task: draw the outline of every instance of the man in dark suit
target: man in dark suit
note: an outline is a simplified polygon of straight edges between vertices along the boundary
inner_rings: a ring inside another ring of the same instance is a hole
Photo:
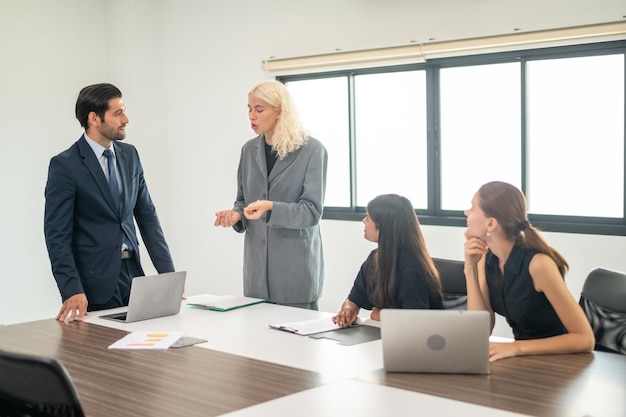
[[[63,301],[57,320],[82,320],[86,312],[128,305],[131,281],[135,276],[144,275],[139,258],[138,240],[134,220],[137,224],[153,264],[159,273],[174,271],[173,261],[145,181],[142,166],[135,146],[120,142],[125,138],[128,119],[120,90],[111,84],[94,84],[81,89],[76,104],[76,116],[85,131],[84,135],[68,149],[51,159],[45,193],[44,233],[53,273]]]

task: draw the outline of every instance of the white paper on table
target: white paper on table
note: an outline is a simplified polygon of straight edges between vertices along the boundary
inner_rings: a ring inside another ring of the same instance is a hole
[[[138,349],[161,350],[167,349],[175,342],[185,334],[185,332],[140,331],[136,331],[130,333],[109,346],[108,349]]]
[[[324,317],[315,319],[286,323],[270,324],[269,326],[272,328],[289,332],[301,335],[309,335],[328,331],[337,330],[343,328],[333,323],[333,322],[331,317]],[[358,326],[361,324],[355,323],[350,327]]]

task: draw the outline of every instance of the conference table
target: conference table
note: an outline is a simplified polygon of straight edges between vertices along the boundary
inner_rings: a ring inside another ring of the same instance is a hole
[[[471,416],[626,416],[626,355],[601,352],[580,354],[515,357],[493,362],[488,375],[392,373],[382,370],[382,348],[380,339],[347,346],[331,339],[302,336],[270,328],[269,324],[324,318],[330,318],[333,314],[263,303],[225,312],[210,311],[190,307],[184,302],[178,315],[132,323],[118,323],[99,318],[100,314],[116,312],[121,309],[90,313],[84,322],[61,322],[51,319],[0,326],[0,349],[57,358],[67,369],[72,378],[87,416],[223,416],[236,417],[259,416],[333,416],[337,415],[372,416],[458,415]],[[206,339],[205,343],[176,349],[156,350],[120,350],[108,348],[129,332],[184,332],[188,336]]]

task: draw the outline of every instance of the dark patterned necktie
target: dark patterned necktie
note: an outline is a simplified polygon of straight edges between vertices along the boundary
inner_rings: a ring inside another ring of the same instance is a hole
[[[120,204],[120,195],[115,168],[115,159],[113,154],[110,149],[106,149],[103,154],[107,158],[108,166],[109,186],[112,197],[116,208],[119,210]]]

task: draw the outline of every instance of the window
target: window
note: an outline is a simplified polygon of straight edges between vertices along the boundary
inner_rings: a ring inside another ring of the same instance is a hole
[[[395,193],[404,195],[411,200],[415,207],[427,209],[427,164],[426,93],[425,70],[390,73],[356,75],[354,81],[354,103],[356,150],[356,205],[362,207],[379,194]]]
[[[440,71],[440,95],[441,209],[463,211],[468,205],[477,189],[484,183],[494,180],[506,181],[521,188],[520,110],[521,106],[520,97],[521,71],[519,62],[498,64],[445,68]]]
[[[463,211],[480,185],[493,180],[507,181],[521,188],[526,195],[531,223],[549,231],[626,235],[625,151],[625,67],[626,41],[604,43],[430,60],[420,64],[279,77],[293,94],[305,125],[329,150],[329,175],[324,218],[361,220],[367,201],[380,194],[393,193],[404,195],[412,201],[423,224],[465,225]]]
[[[327,187],[325,199],[325,204],[329,206],[347,207],[351,205],[351,190],[349,125],[348,82],[347,77],[331,77],[314,80],[305,80],[290,82],[288,87],[297,105],[303,123],[312,136],[322,141],[327,149],[329,156],[327,176]]]
[[[528,172],[528,189],[529,211],[540,214],[624,218],[624,54],[609,55],[532,61],[527,64],[527,136],[528,158],[532,165]]]

